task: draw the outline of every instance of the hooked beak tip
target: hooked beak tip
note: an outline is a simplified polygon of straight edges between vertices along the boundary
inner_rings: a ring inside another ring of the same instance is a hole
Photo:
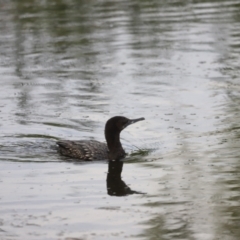
[[[141,117],[143,118],[133,119],[129,121],[132,123],[136,123],[136,122],[145,120],[145,118]]]
[[[134,119],[130,119],[126,125],[123,127],[125,128],[130,125],[135,123],[139,121],[145,120],[145,118],[141,117],[143,118]]]

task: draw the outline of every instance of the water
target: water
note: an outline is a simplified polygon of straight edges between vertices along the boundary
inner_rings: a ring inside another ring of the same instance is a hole
[[[240,176],[239,136],[240,70],[240,6],[239,1],[122,1],[9,1],[1,0],[0,5],[0,69],[1,81],[0,110],[0,239],[43,239],[148,239],[216,239],[239,240],[240,206],[239,202]],[[121,135],[124,147],[130,154],[123,165],[122,180],[107,182],[108,162],[77,163],[68,161],[57,154],[54,144],[57,139],[87,139],[104,140],[103,130],[106,119],[116,115],[123,115],[130,118],[145,117],[146,120],[129,127]],[[144,194],[124,194],[120,197],[115,196],[121,185]]]

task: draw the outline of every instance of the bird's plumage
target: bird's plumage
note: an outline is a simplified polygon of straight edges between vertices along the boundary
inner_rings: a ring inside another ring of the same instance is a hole
[[[105,137],[107,143],[103,143],[98,141],[92,140],[78,140],[80,141],[62,140],[58,141],[57,144],[59,146],[59,150],[60,154],[76,159],[83,160],[83,161],[102,160],[108,159],[109,160],[118,160],[125,157],[126,153],[122,147],[120,140],[120,134],[123,129],[130,125],[139,121],[144,120],[144,118],[134,119],[129,119],[125,117],[119,116],[111,118],[106,122],[105,129]]]

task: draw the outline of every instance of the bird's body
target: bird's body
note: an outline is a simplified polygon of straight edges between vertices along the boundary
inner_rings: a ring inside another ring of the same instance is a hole
[[[144,118],[134,119],[132,120],[121,116],[117,116],[108,120],[105,126],[105,136],[107,143],[104,143],[93,140],[78,140],[80,141],[62,140],[58,141],[57,144],[59,147],[59,151],[62,155],[76,159],[85,161],[100,160],[118,160],[125,157],[126,153],[122,147],[120,140],[120,132],[129,125],[139,121],[144,120]]]
[[[108,159],[108,148],[106,143],[101,142],[93,140],[85,140],[73,141],[67,140],[64,140],[56,142],[59,146],[59,151],[62,155],[74,158],[77,158],[85,161],[89,161],[101,159],[104,160],[104,159]]]

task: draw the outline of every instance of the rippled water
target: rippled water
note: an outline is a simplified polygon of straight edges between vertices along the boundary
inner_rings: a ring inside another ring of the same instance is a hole
[[[228,1],[135,1],[28,1],[8,1],[0,0],[0,74],[1,78],[0,113],[0,239],[62,239],[66,240],[75,239],[211,239],[240,240],[240,173],[240,140],[240,81],[240,4],[238,0]],[[124,163],[121,179],[108,175],[108,162],[77,163],[68,161],[57,154],[54,146],[57,139],[89,139],[104,140],[103,128],[107,119],[115,115],[123,115],[130,118],[145,116],[146,120],[128,128],[121,135],[124,147],[130,154]]]

